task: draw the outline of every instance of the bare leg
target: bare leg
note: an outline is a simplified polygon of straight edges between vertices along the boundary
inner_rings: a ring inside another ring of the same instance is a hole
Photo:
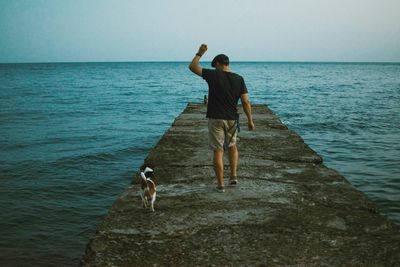
[[[237,173],[238,157],[238,150],[236,144],[229,148],[229,155],[230,169],[230,173],[231,177],[237,177]]]
[[[224,164],[223,160],[224,152],[222,149],[218,149],[214,150],[214,168],[215,174],[217,178],[218,186],[220,187],[224,187]]]

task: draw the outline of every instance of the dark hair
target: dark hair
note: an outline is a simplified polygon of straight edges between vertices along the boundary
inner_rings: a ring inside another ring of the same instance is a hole
[[[223,54],[218,54],[220,55],[215,56],[211,63],[211,66],[214,67],[215,67],[217,62],[224,65],[229,65],[229,57]]]

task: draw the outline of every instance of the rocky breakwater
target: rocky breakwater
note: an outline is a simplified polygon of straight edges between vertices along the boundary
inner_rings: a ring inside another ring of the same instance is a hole
[[[278,117],[264,105],[254,105],[253,109],[256,131],[249,132],[243,119],[238,145],[240,154],[239,171],[239,185],[235,187],[226,186],[226,193],[220,193],[215,190],[216,183],[212,166],[212,154],[207,145],[207,123],[204,106],[199,104],[189,104],[149,154],[145,161],[156,165],[158,197],[155,206],[155,212],[142,208],[140,197],[139,172],[134,177],[133,184],[124,191],[111,208],[108,214],[87,246],[86,253],[81,262],[81,266],[188,266],[193,265],[228,266],[284,266],[288,265],[303,266],[400,266],[400,227],[378,213],[376,206],[357,190],[338,172],[325,166],[322,162],[322,158],[303,142],[302,138],[282,124]]]

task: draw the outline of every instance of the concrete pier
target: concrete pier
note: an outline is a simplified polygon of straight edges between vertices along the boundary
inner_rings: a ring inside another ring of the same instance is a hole
[[[376,206],[357,190],[338,172],[325,166],[322,162],[322,158],[303,142],[302,138],[287,128],[272,111],[263,105],[254,105],[253,110],[256,130],[252,132],[247,131],[245,115],[241,115],[241,130],[238,143],[240,158],[238,175],[240,183],[235,187],[226,186],[226,193],[220,193],[215,190],[216,182],[212,165],[212,155],[207,142],[207,123],[204,106],[199,104],[189,104],[144,161],[156,164],[155,170],[158,194],[154,213],[142,207],[140,196],[139,173],[135,173],[133,182],[114,203],[105,219],[87,246],[86,253],[81,262],[81,266],[400,266],[400,227],[378,213]],[[229,173],[228,164],[225,169],[226,179]]]

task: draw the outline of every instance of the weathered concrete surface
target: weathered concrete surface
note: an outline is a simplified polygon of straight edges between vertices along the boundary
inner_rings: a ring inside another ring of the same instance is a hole
[[[154,213],[142,208],[139,193],[139,175],[135,175],[134,182],[113,205],[103,223],[89,243],[82,262],[83,266],[246,266],[400,266],[400,227],[378,213],[376,206],[352,186],[337,172],[323,165],[321,157],[308,147],[297,134],[287,129],[273,113],[265,106],[258,105],[253,108],[256,131],[252,132],[247,131],[245,116],[242,115],[242,130],[238,144],[240,153],[239,174],[239,185],[235,188],[229,186],[224,194],[215,191],[215,180],[212,167],[212,155],[207,146],[207,122],[205,118],[205,106],[190,104],[175,121],[145,161],[155,163],[158,180],[158,197]]]

